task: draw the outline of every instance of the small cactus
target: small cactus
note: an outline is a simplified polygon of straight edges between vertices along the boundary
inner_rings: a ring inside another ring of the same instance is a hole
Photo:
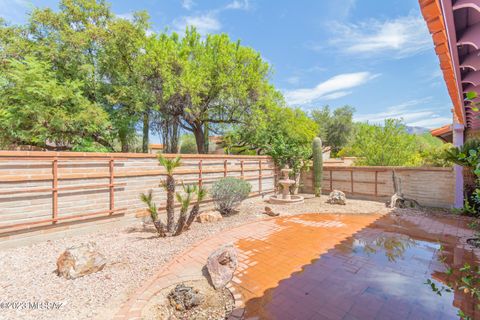
[[[316,197],[320,197],[321,193],[323,173],[323,159],[322,142],[320,138],[316,137],[313,141],[312,147],[313,155],[313,177],[314,193]]]

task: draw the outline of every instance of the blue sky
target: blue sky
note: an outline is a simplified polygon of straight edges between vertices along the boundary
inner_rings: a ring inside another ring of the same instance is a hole
[[[333,108],[347,104],[356,108],[355,119],[360,121],[381,122],[385,118],[403,118],[408,125],[434,128],[451,122],[451,105],[428,31],[421,16],[417,0],[332,0],[328,1],[246,0],[137,0],[133,1],[111,1],[113,12],[120,16],[130,17],[134,11],[147,10],[152,18],[152,31],[174,30],[183,31],[186,25],[193,24],[203,33],[227,33],[235,40],[240,39],[242,44],[255,48],[273,67],[272,81],[284,94],[289,104],[308,110],[328,104]],[[13,23],[25,22],[27,12],[34,6],[57,8],[57,1],[49,0],[0,0],[0,16]]]

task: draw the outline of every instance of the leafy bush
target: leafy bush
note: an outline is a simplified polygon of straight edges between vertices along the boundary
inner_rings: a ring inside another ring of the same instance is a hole
[[[198,154],[196,142],[194,135],[190,134],[186,134],[181,137],[180,142],[180,153],[183,154]]]
[[[243,180],[232,177],[227,177],[221,179],[213,184],[211,191],[211,194],[215,204],[216,209],[223,215],[227,215],[232,214],[234,209],[244,200],[247,198],[251,190],[251,185],[247,182]]]
[[[467,141],[461,146],[457,147],[453,147],[448,150],[445,155],[446,160],[448,160],[463,167],[476,168],[480,162],[479,158],[480,152],[480,140],[473,139],[468,141]]]

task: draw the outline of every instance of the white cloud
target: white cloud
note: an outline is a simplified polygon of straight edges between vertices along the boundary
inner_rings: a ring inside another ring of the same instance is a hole
[[[334,100],[351,94],[353,92],[349,91],[340,91],[336,92],[333,93],[329,94],[328,94],[322,97],[322,100]]]
[[[300,77],[298,76],[290,76],[292,77],[288,77],[286,80],[287,83],[294,85],[298,84],[300,81]]]
[[[334,99],[351,93],[344,90],[359,86],[379,76],[378,74],[372,74],[369,72],[358,72],[356,73],[349,73],[337,75],[319,84],[313,88],[305,88],[293,90],[289,90],[285,92],[285,98],[290,104],[297,105],[307,104],[322,99]]]
[[[368,121],[369,123],[382,124],[385,119],[403,119],[408,126],[416,126],[430,128],[438,127],[452,122],[452,117],[443,116],[438,113],[438,110],[444,110],[447,108],[437,108],[431,107],[431,102],[432,97],[426,97],[428,98],[410,100],[397,105],[388,107],[382,112],[355,115],[353,120],[363,122]],[[430,107],[421,108],[421,105],[424,105],[429,103]]]
[[[452,123],[452,117],[444,117],[438,116],[432,118],[418,121],[414,122],[408,123],[408,125],[413,126],[425,127],[426,128],[432,129],[448,124]]]
[[[215,15],[211,13],[201,15],[193,16],[185,16],[178,19],[174,20],[173,24],[175,31],[181,33],[185,32],[186,26],[194,26],[200,34],[205,34],[219,31],[221,28],[221,23]]]
[[[333,1],[329,1],[325,3],[329,6],[328,7],[329,16],[334,16],[338,18],[344,19],[348,17],[356,6],[356,0],[337,0]]]
[[[423,18],[418,13],[390,20],[386,20],[382,21],[373,19],[355,24],[353,23],[347,23],[335,22],[331,24],[331,28],[335,35],[330,44],[336,46],[342,51],[350,54],[365,55],[369,56],[383,54],[388,54],[396,58],[401,58],[408,57],[432,48],[432,40]]]
[[[117,17],[121,19],[124,19],[132,22],[134,19],[134,14],[131,12],[127,12],[129,13],[117,14],[116,15]]]
[[[250,5],[249,0],[234,0],[225,6],[225,9],[240,10],[248,10],[250,9]]]
[[[188,10],[190,10],[195,4],[196,3],[192,0],[181,0],[181,3],[182,7]]]

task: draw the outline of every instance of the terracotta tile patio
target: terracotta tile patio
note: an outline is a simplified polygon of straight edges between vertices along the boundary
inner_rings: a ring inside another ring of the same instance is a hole
[[[203,277],[205,273],[202,269],[209,254],[222,244],[233,242],[239,251],[239,266],[230,287],[236,298],[236,309],[230,318],[266,319],[458,319],[457,312],[459,307],[475,319],[479,318],[468,295],[459,292],[436,295],[424,281],[431,278],[440,288],[448,279],[445,265],[462,267],[465,262],[478,265],[479,253],[471,250],[463,241],[472,234],[463,220],[442,217],[379,215],[336,215],[304,214],[254,222],[223,232],[212,238],[202,241],[185,253],[181,254],[134,294],[117,314],[115,319],[141,319],[142,310],[150,299],[160,290],[176,282]],[[440,256],[444,257],[443,262],[438,261]]]

